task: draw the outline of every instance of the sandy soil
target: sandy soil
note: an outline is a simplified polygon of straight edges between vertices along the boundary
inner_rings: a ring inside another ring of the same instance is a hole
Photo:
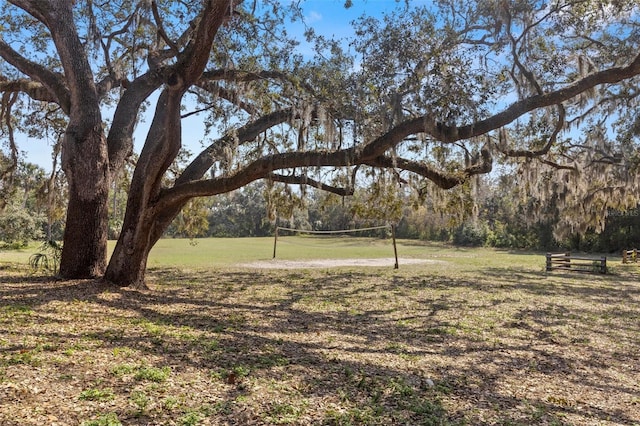
[[[242,267],[265,269],[288,269],[311,268],[326,268],[352,266],[365,267],[384,267],[386,266],[393,267],[395,262],[395,258],[386,258],[358,259],[353,258],[349,259],[321,259],[303,260],[297,261],[276,259],[265,261],[260,261],[241,264]],[[399,258],[398,261],[399,266],[410,264],[445,263],[445,261],[424,259],[419,259]]]

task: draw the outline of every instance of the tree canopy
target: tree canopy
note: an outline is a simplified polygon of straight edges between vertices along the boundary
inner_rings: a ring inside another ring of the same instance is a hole
[[[546,215],[548,203],[564,211],[564,229],[601,225],[608,208],[634,206],[638,199],[636,94],[640,64],[637,1],[589,0],[560,1],[440,0],[429,2],[400,2],[386,17],[364,16],[355,21],[352,40],[336,40],[320,35],[308,24],[304,37],[314,48],[313,54],[302,53],[297,35],[288,33],[288,23],[305,21],[298,2],[219,0],[170,2],[158,0],[95,2],[12,0],[2,5],[2,15],[8,17],[0,28],[0,91],[3,95],[0,117],[8,151],[0,176],[5,181],[12,175],[17,156],[14,129],[52,135],[62,148],[62,166],[69,184],[69,199],[60,272],[65,277],[103,276],[118,285],[143,285],[148,253],[184,206],[193,198],[223,194],[258,180],[318,188],[341,195],[352,194],[356,186],[369,183],[391,185],[411,185],[421,197],[433,197],[434,191],[466,184],[479,175],[491,173],[496,162],[510,165],[522,193],[531,198],[531,214]],[[132,155],[134,130],[144,117],[150,126],[131,178],[125,215],[115,251],[107,265],[108,198],[111,185]],[[197,113],[207,125],[202,152],[196,153],[183,169],[174,167],[183,145],[182,121]]]

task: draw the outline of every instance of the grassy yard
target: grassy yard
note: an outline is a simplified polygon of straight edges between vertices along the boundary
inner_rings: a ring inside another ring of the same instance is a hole
[[[404,241],[399,244],[400,267],[329,267],[294,269],[264,269],[245,266],[257,261],[272,262],[273,239],[210,239],[193,246],[184,240],[161,240],[149,260],[150,290],[140,291],[112,288],[97,280],[57,281],[29,273],[23,265],[32,251],[17,253],[0,252],[0,425],[82,424],[87,425],[269,425],[282,424],[373,425],[640,425],[640,272],[635,265],[621,265],[619,258],[610,259],[611,275],[544,273],[544,255],[483,249],[462,249]],[[310,240],[301,238],[278,244],[278,260],[393,257],[390,241]],[[403,264],[403,259],[425,259],[425,264]]]

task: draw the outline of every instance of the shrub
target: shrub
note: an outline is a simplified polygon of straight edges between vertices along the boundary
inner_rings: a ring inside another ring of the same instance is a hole
[[[39,249],[40,251],[30,256],[29,261],[31,268],[35,271],[45,271],[57,274],[59,268],[62,251],[62,245],[52,240],[43,242]]]
[[[5,246],[17,248],[26,247],[30,241],[39,239],[43,237],[42,227],[46,221],[42,215],[34,214],[26,209],[18,206],[8,206],[4,211],[0,213],[0,241],[4,242]]]
[[[465,223],[457,228],[454,233],[452,242],[457,245],[464,246],[483,246],[487,238],[487,230],[485,226],[474,224],[469,224]]]

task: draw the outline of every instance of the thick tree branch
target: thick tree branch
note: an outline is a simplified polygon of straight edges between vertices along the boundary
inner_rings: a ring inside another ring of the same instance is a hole
[[[561,103],[557,105],[559,116],[556,125],[545,146],[538,150],[530,150],[524,149],[520,150],[512,149],[508,149],[500,144],[496,145],[497,149],[504,155],[508,157],[514,157],[531,158],[543,156],[548,153],[552,146],[556,143],[557,137],[564,127],[565,123],[565,115],[566,117],[565,109]]]
[[[200,153],[190,164],[176,181],[176,185],[200,179],[218,158],[225,148],[235,144],[240,144],[254,140],[261,133],[272,127],[285,122],[291,117],[292,109],[284,109],[262,117],[236,130],[231,131],[216,141]]]
[[[385,156],[380,156],[368,161],[365,164],[372,167],[393,169],[397,168],[411,172],[430,180],[443,189],[449,189],[458,185],[464,181],[465,176],[461,174],[455,175],[451,173],[446,173],[435,169],[427,164],[400,158],[393,159]]]
[[[504,126],[522,115],[535,109],[561,103],[574,97],[586,90],[600,84],[615,83],[640,73],[640,54],[629,66],[613,68],[589,75],[566,87],[543,95],[536,95],[515,103],[502,112],[491,117],[466,126],[456,127],[435,123],[426,116],[405,121],[359,150],[352,148],[329,153],[321,152],[294,152],[268,156],[254,162],[234,175],[180,185],[165,191],[166,202],[173,198],[213,195],[236,189],[250,182],[263,177],[276,170],[308,166],[343,166],[361,164],[374,161],[387,150],[397,145],[409,135],[420,133],[427,133],[444,142],[452,142],[481,135]],[[491,170],[488,166],[489,162],[485,161],[467,172],[480,173],[484,170]]]
[[[403,158],[393,158],[386,156],[380,156],[372,160],[366,161],[364,164],[374,167],[378,167],[405,170],[426,178],[430,180],[443,189],[449,189],[454,187],[467,181],[469,177],[479,174],[489,173],[492,169],[492,159],[488,150],[482,149],[480,158],[478,162],[456,173],[447,172],[439,170],[427,164],[420,162]]]
[[[481,155],[482,161],[465,169],[457,176],[437,171],[423,164],[403,159],[392,159],[388,157],[382,157],[366,160],[359,158],[354,148],[331,152],[291,152],[266,156],[249,164],[231,176],[225,176],[212,179],[187,182],[166,190],[162,194],[156,206],[159,211],[172,205],[197,196],[209,196],[229,192],[256,180],[269,177],[274,171],[299,167],[352,166],[359,164],[368,164],[376,167],[395,168],[401,168],[427,177],[443,188],[450,188],[463,182],[473,175],[490,172],[492,167],[491,156],[487,150],[482,150]]]
[[[365,146],[362,152],[362,156],[367,159],[375,158],[400,142],[410,135],[420,133],[426,133],[434,138],[443,142],[453,142],[479,136],[500,128],[510,123],[521,116],[536,109],[556,105],[573,98],[585,91],[602,84],[613,84],[640,74],[640,56],[638,54],[630,64],[624,67],[616,67],[591,74],[561,89],[540,95],[535,95],[514,103],[503,111],[485,119],[465,126],[450,126],[443,123],[436,123],[432,116],[427,115],[404,121],[385,134]]]
[[[307,152],[292,152],[270,155],[254,161],[244,167],[232,175],[218,177],[213,179],[192,181],[178,185],[164,191],[156,206],[158,210],[171,205],[193,197],[215,195],[231,191],[259,179],[268,177],[273,171],[301,167],[314,167],[332,166],[336,167],[356,164],[355,150],[352,148],[331,152],[321,152],[317,151]]]
[[[101,133],[102,122],[98,96],[92,70],[77,31],[72,8],[72,2],[60,1],[49,2],[33,1],[15,2],[37,18],[48,27],[64,70],[64,81],[68,88],[68,105],[61,105],[70,118],[67,136],[73,140],[83,140],[93,133]],[[34,75],[26,73],[48,86],[48,82],[45,78],[50,80],[54,78],[55,74],[38,72]],[[62,82],[55,78],[57,86],[52,88],[60,96],[58,87]],[[36,65],[30,67],[37,72],[42,66]],[[66,153],[70,154],[71,146],[66,143]],[[29,63],[22,62],[23,67]]]
[[[205,3],[192,39],[179,55],[175,64],[164,71],[165,88],[159,98],[153,120],[133,176],[130,191],[138,196],[129,198],[124,221],[128,228],[124,230],[126,236],[119,240],[116,250],[122,257],[121,249],[127,251],[144,250],[139,244],[145,245],[149,240],[143,241],[138,239],[140,232],[148,232],[152,239],[158,237],[165,226],[155,222],[145,222],[146,217],[135,216],[151,207],[151,200],[157,200],[164,174],[175,158],[181,146],[181,119],[180,115],[181,101],[184,94],[200,77],[208,61],[213,40],[219,28],[231,12],[232,0],[209,0]],[[168,211],[159,214],[160,217],[180,207],[180,203],[166,206]]]
[[[273,174],[268,175],[268,179],[282,183],[300,185],[308,185],[327,192],[333,193],[340,196],[349,196],[354,194],[353,188],[343,188],[330,185],[324,183],[313,179],[305,175],[284,175],[272,173]]]
[[[34,96],[33,99],[57,103],[68,114],[71,108],[70,92],[64,81],[64,76],[56,73],[40,65],[25,58],[0,39],[0,56],[19,71],[28,76],[33,80],[27,84],[27,80],[17,80],[15,83],[22,87],[27,95]],[[2,91],[11,91],[16,89],[15,85]],[[37,88],[37,81],[42,85]],[[45,89],[49,94],[44,93]]]
[[[167,82],[171,88],[178,88],[184,92],[200,78],[209,59],[210,50],[215,36],[221,26],[228,18],[232,13],[233,2],[230,0],[207,0],[205,4],[200,21],[199,21],[193,38],[178,57],[178,61],[174,68],[175,74],[170,75]]]
[[[2,79],[0,76],[0,93],[23,93],[35,100],[58,104],[58,99],[44,85],[39,82],[23,79],[11,81],[1,81]]]
[[[405,121],[363,147],[345,149],[332,152],[292,152],[266,156],[249,164],[234,175],[208,180],[203,180],[180,184],[164,192],[160,204],[173,202],[177,200],[198,196],[214,195],[236,189],[253,181],[267,176],[274,171],[298,167],[351,166],[358,164],[382,164],[385,152],[398,144],[409,135],[420,133],[426,133],[443,142],[453,142],[478,136],[499,128],[535,109],[559,104],[576,96],[582,92],[599,84],[614,83],[634,76],[640,73],[640,54],[629,66],[613,68],[589,75],[566,87],[553,92],[533,96],[515,103],[500,113],[470,125],[459,127],[436,124],[428,115]],[[432,178],[441,186],[450,187],[462,182],[473,174],[486,173],[491,170],[491,157],[487,150],[482,150],[482,162],[465,170],[459,178],[439,174],[433,170],[418,167],[418,163],[403,163],[407,170],[414,169],[416,173]]]
[[[127,89],[122,96],[114,113],[113,120],[107,139],[110,172],[112,174],[123,166],[127,158],[131,155],[133,147],[133,133],[140,109],[143,102],[155,91],[162,86],[162,74],[153,70],[139,77],[129,84]]]

